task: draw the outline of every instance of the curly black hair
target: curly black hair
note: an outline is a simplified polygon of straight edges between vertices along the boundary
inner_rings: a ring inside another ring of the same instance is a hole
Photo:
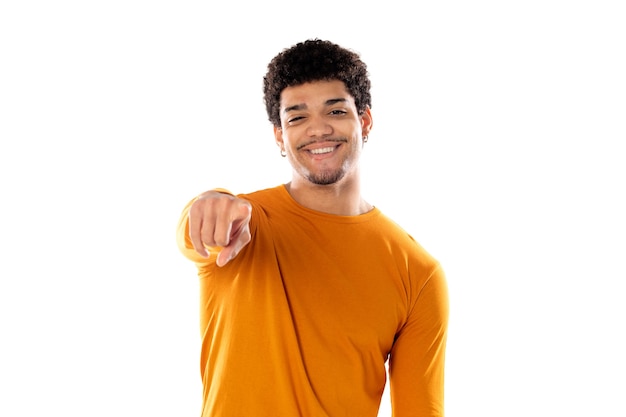
[[[280,112],[280,95],[285,88],[314,81],[327,80],[341,80],[354,99],[358,113],[362,114],[367,107],[371,107],[370,82],[366,65],[360,58],[358,54],[331,42],[317,39],[309,39],[284,50],[272,59],[268,65],[268,69],[263,81],[264,100],[269,120],[276,127],[281,127]]]

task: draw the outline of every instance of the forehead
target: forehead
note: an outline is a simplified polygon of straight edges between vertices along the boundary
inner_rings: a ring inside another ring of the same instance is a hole
[[[350,104],[354,105],[354,99],[347,90],[344,83],[338,80],[330,81],[315,81],[285,88],[281,93],[281,110],[295,106],[311,107],[325,105],[329,100],[344,99]]]

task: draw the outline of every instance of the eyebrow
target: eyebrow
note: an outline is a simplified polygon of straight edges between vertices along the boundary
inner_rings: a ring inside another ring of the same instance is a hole
[[[292,111],[297,111],[302,110],[307,108],[306,104],[298,104],[286,107],[283,111],[283,113],[288,113]],[[325,106],[331,106],[337,103],[347,102],[348,100],[344,98],[332,98],[334,99],[329,99],[325,101]]]

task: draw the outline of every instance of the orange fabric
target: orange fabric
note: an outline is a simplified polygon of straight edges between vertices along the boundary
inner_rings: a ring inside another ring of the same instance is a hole
[[[253,208],[250,225],[252,240],[230,263],[221,268],[215,265],[215,253],[207,261],[193,251],[187,232],[187,206],[183,212],[178,230],[179,247],[185,256],[197,264],[200,281],[201,374],[204,388],[202,417],[272,416],[341,417],[376,417],[386,380],[385,362],[389,356],[393,417],[443,416],[443,380],[448,308],[447,288],[444,275],[438,263],[404,231],[376,209],[359,216],[336,216],[313,211],[297,204],[283,186],[239,196],[251,202]]]

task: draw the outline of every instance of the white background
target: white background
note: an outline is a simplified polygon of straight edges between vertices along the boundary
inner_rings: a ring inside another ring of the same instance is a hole
[[[277,151],[262,102],[261,83],[267,62],[282,49],[310,37],[329,39],[359,52],[370,67],[375,125],[363,161],[365,197],[401,224],[443,263],[450,283],[451,311],[446,387],[447,416],[625,416],[626,369],[624,332],[625,220],[626,16],[615,1],[554,1],[322,2],[78,1],[11,1],[0,5],[0,416],[198,416],[201,398],[195,269],[176,250],[174,232],[180,210],[191,196],[218,185],[241,193],[286,182],[291,172]],[[380,414],[390,415],[386,396]]]

